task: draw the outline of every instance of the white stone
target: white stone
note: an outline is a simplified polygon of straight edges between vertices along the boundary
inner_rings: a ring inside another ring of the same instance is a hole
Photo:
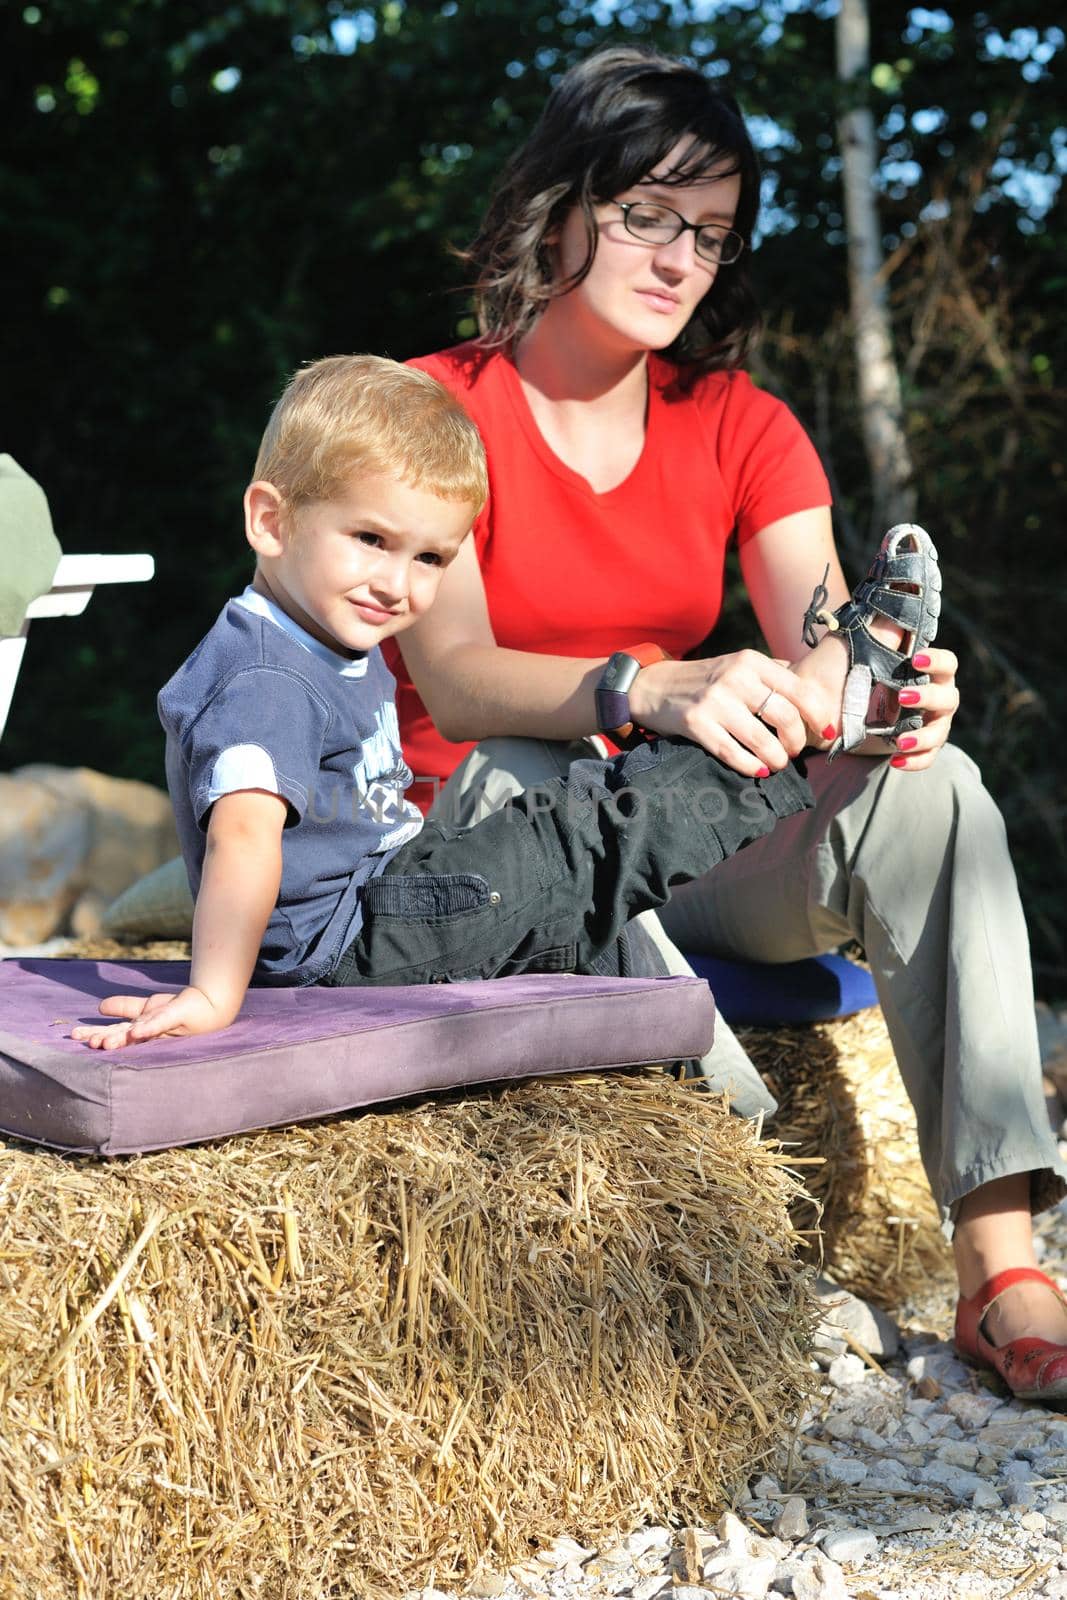
[[[928,1463],[921,1473],[922,1482],[935,1484],[945,1489],[961,1502],[972,1502],[976,1491],[987,1487],[986,1482],[975,1474],[936,1460]]]
[[[716,1534],[732,1555],[743,1555],[747,1553],[752,1535],[747,1528],[733,1512],[725,1511],[716,1525]]]
[[[867,1464],[855,1458],[832,1455],[820,1464],[820,1473],[826,1481],[855,1486],[867,1479],[869,1469]]]
[[[778,1564],[777,1558],[772,1555],[756,1557],[735,1556],[726,1552],[711,1558],[704,1565],[703,1576],[713,1589],[722,1590],[743,1600],[763,1600],[771,1586]]]
[[[552,1543],[552,1547],[566,1551],[571,1559],[582,1563],[595,1553],[593,1548],[582,1545],[576,1540],[567,1535],[560,1535]],[[669,1546],[670,1540],[669,1533],[666,1540]],[[667,1530],[648,1530],[665,1532]]]
[[[525,1588],[544,1594],[547,1576],[544,1568],[538,1566],[532,1559],[515,1564],[508,1568],[509,1576]],[[420,1591],[415,1591],[413,1596],[407,1596],[404,1600],[416,1600]]]
[[[999,1493],[992,1485],[981,1481],[974,1490],[971,1500],[972,1507],[977,1511],[992,1510],[1000,1510],[1002,1505]]]
[[[1001,1409],[1001,1402],[995,1398],[962,1392],[948,1397],[944,1403],[944,1409],[967,1429],[975,1429],[987,1423],[991,1415]]]
[[[815,1336],[816,1353],[822,1346],[833,1349],[835,1355],[842,1353],[847,1343],[840,1336],[842,1330],[848,1333],[872,1355],[881,1358],[895,1357],[899,1347],[899,1334],[896,1324],[886,1314],[821,1276],[816,1282],[816,1294],[820,1304],[821,1321]],[[832,1348],[839,1343],[841,1350]]]
[[[855,1441],[874,1453],[881,1453],[886,1449],[887,1441],[884,1434],[870,1427],[861,1425],[855,1429]]]
[[[781,1492],[781,1486],[777,1479],[766,1474],[762,1474],[751,1486],[751,1493],[758,1500],[763,1500],[777,1498]]]
[[[670,1530],[662,1526],[654,1525],[636,1531],[628,1536],[625,1541],[625,1548],[632,1557],[640,1556],[653,1549],[662,1550],[669,1550],[674,1542]],[[592,1552],[586,1552],[584,1559]]]
[[[815,1552],[809,1560],[798,1564],[798,1569],[793,1575],[793,1594],[796,1600],[848,1600],[848,1592],[842,1568],[820,1552]]]
[[[868,1370],[864,1362],[857,1355],[846,1353],[833,1358],[827,1373],[828,1380],[835,1388],[844,1389],[849,1388],[863,1381]]]
[[[1008,1454],[1027,1450],[1041,1449],[1046,1441],[1046,1435],[1042,1429],[1034,1426],[1029,1416],[1021,1409],[1016,1415],[1017,1420],[1009,1418],[992,1420],[982,1429],[978,1440],[983,1450],[996,1449]]]
[[[975,1443],[967,1441],[943,1440],[937,1444],[935,1453],[938,1459],[951,1465],[973,1471],[979,1458],[979,1448]]]
[[[876,1554],[878,1546],[876,1536],[868,1531],[854,1528],[834,1531],[828,1534],[823,1541],[822,1546],[823,1553],[830,1560],[846,1566],[859,1566],[869,1557]]]
[[[485,1569],[474,1576],[468,1584],[467,1593],[475,1600],[495,1600],[506,1592],[507,1584],[506,1578],[492,1569]]]
[[[790,1496],[786,1500],[773,1523],[774,1532],[781,1538],[795,1541],[805,1537],[809,1531],[809,1524],[804,1499],[798,1496]]]
[[[1049,1523],[1058,1528],[1067,1528],[1067,1500],[1059,1499],[1044,1505],[1044,1514]]]
[[[671,1582],[669,1574],[661,1572],[639,1580],[633,1587],[631,1592],[634,1600],[650,1600]]]
[[[1037,1511],[1031,1511],[1023,1514],[1019,1519],[1019,1526],[1030,1532],[1041,1534],[1047,1532],[1048,1524],[1045,1516]]]
[[[942,1531],[945,1519],[939,1514],[923,1511],[905,1512],[892,1522],[880,1525],[876,1528],[870,1530],[879,1538],[886,1538],[897,1534],[921,1531]]]
[[[892,1457],[885,1457],[876,1465],[876,1486],[881,1489],[910,1489],[913,1484],[913,1477],[898,1460]]]

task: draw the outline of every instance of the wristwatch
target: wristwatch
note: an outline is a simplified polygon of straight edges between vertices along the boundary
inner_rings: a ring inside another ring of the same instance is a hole
[[[628,692],[641,668],[669,658],[669,654],[655,643],[643,643],[614,653],[609,659],[597,684],[595,694],[598,732],[606,733],[616,743],[622,745],[633,736],[635,730],[629,707]]]

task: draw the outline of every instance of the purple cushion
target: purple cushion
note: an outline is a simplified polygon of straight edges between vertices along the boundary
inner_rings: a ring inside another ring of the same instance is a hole
[[[114,1155],[163,1148],[316,1117],[457,1085],[700,1056],[711,1045],[715,1009],[707,985],[697,978],[609,979],[556,975],[413,987],[260,989],[249,991],[237,1021],[223,1033],[146,1043],[118,1052],[96,1052],[68,1037],[72,1025],[99,1020],[98,1001],[107,994],[180,988],[189,973],[185,964],[36,960],[0,961],[0,1131],[54,1148]]]

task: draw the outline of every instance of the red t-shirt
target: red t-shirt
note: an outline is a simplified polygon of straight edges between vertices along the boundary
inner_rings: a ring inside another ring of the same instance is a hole
[[[703,643],[721,612],[725,552],[732,535],[741,544],[778,518],[831,502],[827,481],[811,441],[789,409],[738,371],[706,375],[685,396],[669,391],[675,368],[651,355],[647,429],[642,455],[625,481],[601,495],[554,454],[537,427],[511,360],[470,343],[411,362],[437,378],[460,399],[479,427],[488,455],[490,497],[473,529],[496,643],[532,653],[598,658],[637,642],[652,641],[678,657]],[[447,742],[438,735],[408,676],[395,642],[383,646],[397,681],[398,712],[405,755],[416,779],[410,798],[427,810],[434,796],[433,779],[445,780],[473,746]]]

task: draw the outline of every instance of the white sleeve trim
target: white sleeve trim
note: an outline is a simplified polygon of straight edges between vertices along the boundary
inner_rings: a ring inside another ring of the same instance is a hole
[[[253,789],[281,795],[274,764],[268,752],[259,745],[249,743],[228,747],[218,756],[212,770],[207,799],[209,806],[226,794]]]

